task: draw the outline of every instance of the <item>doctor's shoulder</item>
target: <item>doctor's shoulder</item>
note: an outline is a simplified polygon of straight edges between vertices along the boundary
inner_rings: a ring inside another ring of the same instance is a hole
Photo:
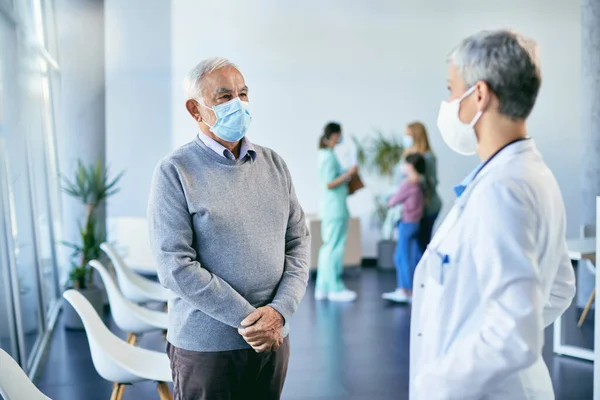
[[[508,208],[513,207],[525,208],[535,212],[536,196],[535,182],[525,177],[518,176],[514,174],[502,174],[491,179],[487,179],[475,187],[471,196],[470,202],[478,205],[478,208],[483,207],[485,208],[484,212],[505,212]],[[487,204],[491,208],[486,208]]]

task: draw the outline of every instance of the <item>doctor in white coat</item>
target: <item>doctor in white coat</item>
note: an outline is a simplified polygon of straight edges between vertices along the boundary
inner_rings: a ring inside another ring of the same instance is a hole
[[[480,32],[464,40],[451,54],[449,61],[449,99],[441,104],[438,126],[444,140],[456,152],[466,155],[478,153],[481,163],[455,190],[457,197],[454,206],[429,245],[416,271],[411,327],[410,400],[554,399],[550,376],[542,358],[543,332],[571,303],[575,290],[575,281],[565,239],[566,220],[564,206],[558,184],[526,130],[526,120],[534,105],[542,81],[535,43],[509,31]]]

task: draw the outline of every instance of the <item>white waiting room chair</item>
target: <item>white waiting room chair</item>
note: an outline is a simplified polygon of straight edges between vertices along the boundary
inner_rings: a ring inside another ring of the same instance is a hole
[[[18,364],[10,355],[0,348],[0,397],[6,400],[52,400],[38,390]]]
[[[580,227],[580,236],[582,239],[594,237],[596,236],[596,227],[592,225],[582,224]]]
[[[156,301],[161,302],[167,302],[173,295],[169,290],[165,288],[157,282],[147,279],[136,273],[128,267],[122,258],[113,247],[108,243],[102,243],[101,248],[107,255],[111,261],[116,272],[119,287],[124,296],[131,301],[137,303],[143,303]]]
[[[107,292],[112,316],[119,329],[128,333],[127,343],[135,345],[139,336],[144,333],[155,331],[166,331],[168,323],[168,316],[166,312],[147,309],[137,304],[130,301],[123,296],[109,271],[98,260],[93,260],[89,262],[89,266],[93,268],[99,273]]]
[[[126,385],[146,381],[156,381],[160,400],[172,400],[167,383],[172,381],[169,359],[166,354],[136,347],[129,344],[112,333],[104,324],[100,317],[86,298],[76,290],[68,290],[62,295],[74,308],[82,320],[86,333],[94,366],[99,375],[103,378],[114,383],[111,400],[121,400]]]
[[[109,218],[108,222],[110,237],[114,239],[118,245],[116,248],[123,257],[128,266],[135,271],[143,274],[153,275],[157,275],[157,268],[156,261],[152,253],[148,225],[148,220],[144,217],[121,216],[119,217]]]

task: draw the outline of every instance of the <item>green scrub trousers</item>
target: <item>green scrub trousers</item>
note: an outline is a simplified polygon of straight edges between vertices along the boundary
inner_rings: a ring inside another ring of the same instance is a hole
[[[347,238],[348,219],[331,219],[321,221],[321,235],[323,242],[319,252],[316,290],[319,291],[335,293],[346,289],[341,278],[343,270],[343,260]]]
[[[345,289],[341,279],[343,268],[343,260],[347,238],[348,221],[350,216],[347,204],[348,190],[347,183],[332,189],[324,189],[320,215],[321,219],[321,236],[323,243],[319,253],[316,290],[331,293],[339,292]],[[329,149],[321,149],[319,153],[319,167],[320,183],[324,187],[345,172],[342,168],[334,152]]]

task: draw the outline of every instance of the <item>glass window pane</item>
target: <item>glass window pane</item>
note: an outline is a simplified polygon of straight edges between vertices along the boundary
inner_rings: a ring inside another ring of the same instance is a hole
[[[10,283],[8,250],[7,246],[6,229],[7,225],[6,216],[7,214],[4,205],[6,193],[0,184],[0,347],[9,353],[13,358],[17,358],[16,339],[16,333],[14,325],[12,294]],[[2,154],[1,149],[3,144],[0,138],[0,158]],[[0,128],[3,122],[0,118]]]
[[[15,10],[19,20],[19,22],[23,25],[20,29],[33,35],[35,31],[34,14],[31,0],[19,0],[14,3]]]
[[[17,288],[13,288],[18,294],[19,308],[16,310],[21,321],[27,354],[31,354],[35,344],[42,334],[42,315],[39,302],[39,295],[38,265],[35,232],[33,228],[34,217],[31,202],[27,162],[24,137],[13,131],[9,131],[6,137],[5,180],[7,184],[8,209],[10,220],[9,243],[13,246],[8,256],[13,258],[16,266],[17,280]]]
[[[49,190],[49,202],[51,210],[50,212],[53,222],[54,239],[62,238],[62,190],[58,156],[58,137],[59,128],[57,115],[59,115],[60,93],[60,74],[55,70],[49,67],[47,72],[43,78],[43,105],[44,137],[46,160],[46,167]],[[57,267],[57,280],[60,287],[67,279],[70,263],[70,257],[65,257],[61,258],[63,253],[69,254],[63,246],[57,245],[55,249],[57,253],[56,257]],[[58,243],[57,239],[54,243]]]
[[[47,64],[47,56],[57,58],[53,0],[21,0],[14,3],[17,26],[0,11],[0,261],[0,346],[14,355],[18,354],[22,365],[27,370],[39,350],[39,345],[46,329],[48,311],[57,303],[60,294],[56,256],[56,229],[60,227],[60,183],[57,160],[55,110],[59,80],[59,70]],[[40,45],[35,47],[28,44],[32,39]]]
[[[37,232],[40,270],[41,276],[43,300],[47,312],[59,296],[57,283],[53,225],[52,210],[52,202],[57,199],[51,193],[56,193],[55,186],[51,188],[48,181],[49,175],[53,175],[48,167],[47,138],[47,131],[51,130],[48,112],[49,90],[46,63],[34,54],[29,54],[26,71],[30,71],[25,80],[27,84],[27,90],[25,94],[25,101],[28,106],[27,114],[29,153],[32,181],[32,188],[34,196],[34,212]],[[57,184],[56,179],[52,183]]]
[[[9,265],[13,266],[11,278],[11,288],[13,295],[14,312],[19,332],[20,347],[24,352],[22,361],[29,363],[34,355],[34,349],[41,338],[44,327],[44,311],[41,307],[37,233],[35,229],[35,215],[33,207],[32,184],[28,162],[27,142],[26,138],[35,123],[35,118],[29,109],[27,94],[31,89],[27,79],[31,71],[31,65],[22,63],[17,50],[18,37],[13,25],[8,24],[0,17],[0,56],[2,91],[0,95],[2,107],[2,122],[0,137],[4,143],[4,152],[0,159],[2,166],[3,195],[5,199],[3,209],[3,218],[7,225],[4,245]]]
[[[16,340],[16,332],[14,327],[13,306],[9,267],[9,253],[7,232],[9,215],[6,206],[6,190],[2,184],[2,176],[0,176],[0,348],[5,350],[14,357],[17,357]],[[8,129],[8,124],[12,121],[9,117],[15,110],[14,104],[6,102],[6,92],[15,90],[14,79],[9,80],[16,72],[16,62],[8,60],[8,56],[14,56],[16,47],[7,41],[14,38],[14,31],[4,16],[0,14],[0,164],[3,160],[2,148],[3,144],[2,136]],[[2,169],[0,165],[0,173]]]
[[[14,4],[14,0],[0,0],[0,3],[4,3],[1,5],[5,5],[8,10],[13,10]]]
[[[42,16],[44,31],[46,48],[50,55],[56,59],[58,59],[57,29],[55,24],[54,11],[54,0],[44,0],[41,2],[42,12]]]
[[[32,10],[33,14],[32,16],[34,25],[34,30],[35,36],[38,42],[44,47],[46,47],[46,33],[45,29],[42,9],[42,5],[40,0],[30,0],[32,4]]]

